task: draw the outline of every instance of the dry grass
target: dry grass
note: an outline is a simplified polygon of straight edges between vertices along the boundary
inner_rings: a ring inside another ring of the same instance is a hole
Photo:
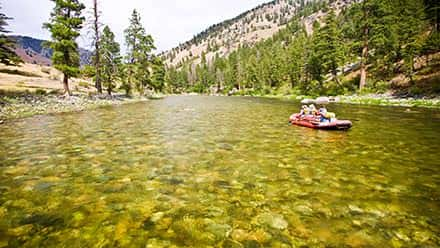
[[[62,74],[56,69],[51,67],[32,64],[23,64],[19,66],[8,66],[0,65],[0,95],[11,94],[15,94],[43,92],[58,92],[64,90],[61,82]],[[70,89],[83,92],[88,92],[93,91],[92,83],[87,81],[74,78],[70,80]]]

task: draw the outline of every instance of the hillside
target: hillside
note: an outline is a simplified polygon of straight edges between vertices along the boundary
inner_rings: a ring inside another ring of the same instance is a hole
[[[438,83],[438,56],[433,56],[440,52],[440,32],[435,3],[422,0],[405,0],[401,2],[372,0],[367,3],[356,0],[336,0],[320,1],[277,1],[261,6],[238,17],[214,26],[177,48],[164,54],[168,66],[166,81],[169,92],[187,92],[260,95],[277,94],[286,95],[333,95],[350,94],[358,92],[388,93],[406,96],[434,96],[440,93]],[[290,12],[281,12],[284,19],[289,20],[287,24],[273,23],[273,30],[278,29],[273,35],[265,37],[260,31],[250,31],[245,28],[261,19],[257,13],[263,13],[276,9],[282,9],[283,4],[290,6],[293,13],[289,21]],[[249,32],[254,32],[259,38],[254,40],[246,38]],[[251,16],[256,16],[250,21],[245,19]],[[240,33],[236,29],[245,30]]]
[[[34,64],[44,65],[48,66],[51,65],[52,50],[43,46],[44,40],[36,39],[31,37],[23,36],[10,36],[15,39],[17,45],[15,51],[23,60],[24,62]],[[80,57],[80,61],[81,65],[91,64],[91,60],[92,52],[83,48],[79,48]]]
[[[277,0],[261,5],[234,18],[212,26],[206,30],[200,33],[190,40],[169,51],[162,53],[167,65],[178,66],[183,62],[191,60],[196,64],[200,64],[203,53],[210,62],[215,56],[224,57],[236,50],[241,46],[251,46],[261,41],[271,37],[287,26],[293,17],[300,15],[302,18],[298,21],[305,25],[307,31],[311,34],[313,24],[316,20],[320,20],[326,14],[320,10],[326,7],[334,9],[338,12],[347,5],[356,1],[352,0],[316,1],[309,0]]]

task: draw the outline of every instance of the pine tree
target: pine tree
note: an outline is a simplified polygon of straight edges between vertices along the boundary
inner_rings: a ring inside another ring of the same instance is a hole
[[[15,41],[6,35],[6,34],[10,32],[5,28],[8,24],[7,25],[7,21],[13,19],[9,17],[8,18],[5,14],[1,13],[0,14],[0,63],[7,65],[16,65],[19,63],[23,62],[20,57],[19,58],[13,50],[15,46]]]
[[[165,86],[165,66],[161,58],[156,56],[153,58],[152,65],[153,74],[152,77],[152,81],[151,85],[156,92],[162,92]]]
[[[427,26],[424,5],[422,0],[400,0],[395,4],[393,13],[398,13],[396,20],[397,25],[394,26],[398,42],[398,50],[405,62],[404,72],[411,82],[413,81],[414,65],[414,59],[421,52],[424,42],[423,36]]]
[[[118,70],[119,65],[121,61],[120,52],[120,46],[115,40],[115,36],[108,26],[105,26],[101,37],[100,44],[100,57],[102,58],[101,62],[102,80],[104,85],[107,89],[108,94],[111,95],[115,86],[114,82],[117,76]]]
[[[326,16],[325,25],[317,31],[316,47],[317,51],[316,51],[322,62],[323,71],[327,73],[329,72],[333,75],[333,79],[339,84],[339,81],[337,75],[337,69],[342,65],[344,58],[344,48],[342,42],[342,35],[338,26],[335,13],[333,10]]]
[[[289,70],[288,71],[290,79],[291,87],[299,86],[301,84],[304,72],[305,63],[305,59],[306,33],[300,33],[292,42],[287,49],[288,58],[288,62],[287,62]]]
[[[98,9],[98,0],[93,0],[93,20],[94,42],[95,50],[94,54],[95,76],[95,87],[100,95],[101,93],[102,95],[101,73],[101,64],[100,37],[100,24],[99,19],[100,17]]]
[[[55,4],[51,17],[49,22],[44,24],[44,28],[48,29],[52,35],[52,41],[48,44],[53,50],[52,60],[54,67],[63,73],[63,83],[65,94],[72,95],[68,84],[69,78],[78,75],[79,71],[80,60],[78,50],[78,46],[75,40],[80,34],[80,32],[84,19],[81,15],[81,11],[86,7],[77,0],[52,0]]]
[[[393,1],[389,0],[367,0],[353,5],[349,10],[348,17],[350,20],[350,27],[347,31],[346,36],[354,40],[354,49],[359,51],[361,59],[360,66],[361,77],[360,78],[359,89],[361,90],[365,88],[367,79],[367,66],[371,56],[371,52],[374,51],[372,59],[376,62],[378,62],[386,56],[390,57],[395,55],[389,53],[394,50],[393,48],[396,41],[395,34],[392,29],[393,23],[393,18],[391,5]]]
[[[141,23],[141,18],[137,11],[133,10],[129,27],[125,31],[124,30],[127,48],[127,58],[128,64],[126,69],[128,78],[127,82],[127,86],[133,84],[135,85],[140,94],[143,94],[146,87],[151,84],[151,71],[153,55],[152,54],[153,49],[155,49],[154,45],[154,41],[151,35],[147,35],[144,28]]]

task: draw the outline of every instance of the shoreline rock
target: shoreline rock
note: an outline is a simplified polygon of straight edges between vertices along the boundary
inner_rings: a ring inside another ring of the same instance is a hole
[[[0,96],[0,124],[6,122],[4,121],[29,117],[37,115],[52,114],[72,112],[77,112],[107,106],[113,106],[150,100],[146,97],[127,97],[123,95],[115,95],[110,97],[108,96],[100,95],[90,96],[81,94],[77,94],[66,98],[62,96],[52,95],[47,95],[41,96],[37,95],[15,96]]]

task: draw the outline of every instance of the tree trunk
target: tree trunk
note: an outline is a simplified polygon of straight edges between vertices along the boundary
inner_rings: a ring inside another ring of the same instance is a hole
[[[340,81],[337,75],[337,69],[335,69],[332,71],[333,77],[333,79],[340,88],[343,88],[343,86]]]
[[[363,39],[363,47],[361,59],[360,70],[361,74],[359,88],[361,92],[365,87],[366,85],[367,73],[367,67],[366,69],[368,58],[369,45],[368,41],[369,35],[369,30],[368,26],[365,26],[364,28]],[[366,11],[365,15],[365,19],[368,18],[368,12]]]
[[[102,88],[100,70],[100,43],[99,22],[99,14],[97,4],[97,0],[94,0],[93,4],[94,4],[93,10],[94,12],[94,22],[95,42],[95,68],[96,72],[95,81],[95,86],[99,94],[102,94]]]
[[[63,83],[64,91],[64,95],[68,96],[72,96],[72,94],[69,88],[68,81],[68,77],[65,73],[63,76]]]

